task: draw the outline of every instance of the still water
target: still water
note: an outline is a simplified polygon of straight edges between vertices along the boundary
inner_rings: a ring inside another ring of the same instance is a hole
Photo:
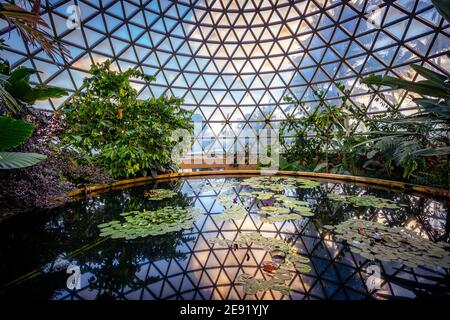
[[[17,216],[0,224],[0,298],[53,299],[129,299],[136,300],[159,299],[397,299],[421,297],[450,297],[450,272],[445,266],[405,265],[404,260],[395,261],[395,255],[388,261],[371,260],[325,231],[324,226],[334,226],[354,218],[377,222],[389,227],[405,227],[427,241],[449,243],[450,222],[448,201],[342,183],[320,181],[320,185],[296,186],[287,184],[283,190],[258,190],[259,194],[248,194],[256,191],[255,186],[242,184],[243,177],[217,177],[183,179],[144,185],[104,193],[70,203],[57,209],[38,214]],[[157,235],[150,235],[133,239],[115,238],[100,235],[99,225],[124,218],[121,213],[132,211],[153,210],[164,207],[197,208],[197,215],[190,228]],[[286,251],[277,254],[263,245],[244,245],[232,241],[249,234],[275,240],[299,256],[304,263],[299,270],[291,269],[281,288],[265,286],[266,281],[277,277],[275,269],[284,264]],[[266,220],[270,216],[259,213],[263,208],[275,206],[273,195],[281,195],[299,201],[309,214],[276,222]],[[373,196],[390,200],[395,208],[371,206],[332,200],[329,195]],[[154,188],[175,190],[176,194],[162,200],[152,200],[144,195]],[[224,208],[234,205],[244,209],[244,216],[223,217]],[[70,286],[68,269],[69,265],[77,276],[75,286]],[[246,288],[244,283],[251,283],[253,288]]]

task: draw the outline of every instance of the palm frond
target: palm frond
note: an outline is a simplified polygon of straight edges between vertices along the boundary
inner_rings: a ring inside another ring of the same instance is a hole
[[[9,92],[5,89],[4,84],[7,80],[1,79],[0,80],[0,97],[1,107],[3,107],[7,111],[13,114],[20,113],[23,109],[23,107],[13,98]]]

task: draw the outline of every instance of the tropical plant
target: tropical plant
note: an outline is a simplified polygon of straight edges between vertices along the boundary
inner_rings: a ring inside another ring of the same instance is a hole
[[[30,11],[13,3],[0,3],[0,19],[5,20],[11,28],[15,27],[27,46],[28,45],[36,47],[38,45],[43,49],[46,54],[56,61],[57,57],[70,58],[70,53],[66,47],[59,41],[50,35],[45,29],[49,29],[48,25],[40,15],[41,1],[39,0],[34,0]]]
[[[5,150],[16,147],[25,142],[31,135],[33,131],[33,125],[30,124],[23,121],[16,120],[6,117],[0,116],[0,169],[15,169],[27,167],[34,165],[45,159],[45,155],[34,153],[12,152],[5,152]]]
[[[359,121],[352,122],[351,119],[361,119],[361,111],[350,104],[348,100],[350,93],[343,84],[338,83],[337,87],[342,93],[341,103],[339,106],[329,103],[325,97],[325,92],[312,89],[314,94],[319,101],[316,111],[301,118],[295,118],[291,115],[281,124],[280,131],[281,141],[284,146],[286,151],[281,161],[282,169],[290,170],[314,164],[313,171],[320,171],[324,169],[327,171],[331,168],[331,172],[339,172],[346,171],[338,164],[343,163],[350,168],[356,157],[352,152],[351,145],[360,138],[354,134],[359,124]],[[285,102],[293,103],[298,107],[305,107],[303,102],[294,100],[292,97],[284,97]],[[294,142],[289,144],[288,137],[293,135]]]
[[[111,70],[111,60],[104,63],[91,66],[91,77],[84,79],[84,91],[75,95],[62,109],[66,127],[65,140],[69,147],[73,148],[87,160],[104,166],[115,177],[123,177],[144,174],[149,171],[153,176],[157,172],[164,172],[176,170],[176,166],[171,157],[172,150],[178,141],[172,140],[172,134],[178,129],[193,130],[190,121],[192,113],[181,108],[182,100],[172,97],[163,96],[145,101],[137,99],[137,92],[130,83],[130,78],[138,78],[148,82],[155,78],[144,76],[141,72],[133,70],[118,72]]]
[[[450,87],[449,78],[445,75],[433,71],[418,65],[411,65],[412,68],[421,76],[426,79],[415,82],[404,80],[389,76],[385,76],[371,75],[363,79],[361,82],[367,85],[386,86],[396,89],[402,89],[432,98],[417,98],[413,100],[421,107],[420,112],[412,116],[424,115],[429,116],[437,116],[444,119],[450,119]],[[416,121],[429,119],[418,118]]]

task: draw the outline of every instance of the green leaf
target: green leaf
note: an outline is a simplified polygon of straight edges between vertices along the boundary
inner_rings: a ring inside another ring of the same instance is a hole
[[[22,107],[15,99],[6,89],[4,86],[5,85],[5,81],[4,79],[0,79],[0,99],[2,102],[3,106],[5,109],[13,114],[15,114],[21,111]]]
[[[32,166],[47,158],[46,156],[41,154],[33,153],[8,152],[0,152],[0,169],[17,169]]]
[[[424,67],[419,65],[411,65],[412,68],[419,74],[425,78],[434,82],[441,85],[448,79],[445,75],[440,74]]]
[[[424,109],[423,111],[425,112],[434,113],[438,114],[446,118],[450,118],[450,106],[445,104],[440,104],[439,101],[430,99],[416,99],[415,102]]]
[[[361,83],[368,85],[386,86],[390,87],[394,89],[403,89],[423,95],[436,97],[450,99],[450,88],[429,80],[425,81],[413,82],[404,80],[389,76],[385,76],[383,77],[375,75],[370,75],[362,80]]]
[[[50,87],[46,85],[40,85],[33,87],[29,84],[30,76],[31,75],[36,73],[36,71],[32,69],[20,67],[11,72],[7,81],[4,86],[6,90],[10,93],[12,97],[22,102],[30,105],[34,104],[38,100],[45,100],[51,98],[59,98],[68,94],[68,93],[65,89],[56,87]]]
[[[313,172],[314,171],[315,172],[319,172],[326,168],[328,165],[328,163],[324,162],[319,164],[314,168]]]
[[[373,149],[375,150],[372,150],[367,153],[367,157],[368,159],[372,159],[379,151],[377,149]]]
[[[37,71],[33,69],[22,67],[18,67],[20,68],[17,68],[10,73],[9,80],[10,83],[13,83],[24,80],[28,82],[30,75],[38,73],[37,72]]]
[[[64,96],[68,95],[68,93],[65,89],[57,87],[38,86],[34,88],[33,93],[33,97],[35,101],[46,100],[50,98],[60,98]]]
[[[17,147],[28,139],[31,135],[33,131],[34,127],[32,124],[27,123],[23,121],[13,119],[8,117],[0,116],[0,152],[10,148]]]
[[[415,151],[413,154],[419,156],[441,156],[450,154],[450,147],[444,147],[440,148],[428,148]]]

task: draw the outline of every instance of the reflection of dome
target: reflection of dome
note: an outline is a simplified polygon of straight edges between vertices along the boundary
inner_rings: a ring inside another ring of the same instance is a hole
[[[26,48],[16,32],[12,32],[10,38],[4,37],[10,45],[1,54],[15,65],[33,66],[41,72],[33,79],[72,90],[79,90],[90,64],[112,58],[115,62],[113,67],[123,70],[134,66],[149,75],[156,75],[157,80],[149,87],[137,81],[133,84],[143,98],[165,94],[183,97],[187,108],[194,110],[206,120],[223,124],[229,119],[234,130],[237,121],[264,122],[265,118],[284,119],[287,114],[293,113],[300,116],[304,110],[294,110],[281,99],[287,94],[310,102],[307,107],[314,111],[315,99],[310,89],[310,84],[326,92],[326,98],[332,100],[340,95],[334,83],[342,82],[352,89],[352,102],[365,104],[371,112],[385,109],[380,101],[371,99],[366,88],[359,83],[361,73],[384,72],[388,69],[393,73],[404,78],[414,77],[408,64],[427,60],[425,67],[448,70],[448,60],[445,55],[449,48],[443,21],[429,1],[385,2],[377,0],[378,8],[368,1],[289,1],[285,0],[229,1],[175,1],[163,0],[146,2],[145,8],[139,5],[140,1],[131,0],[113,1],[93,1],[81,0],[76,2],[81,8],[81,28],[69,30],[66,25],[68,13],[73,1],[52,1],[52,8],[44,8],[44,16],[52,30],[67,46],[74,58],[59,68],[38,50]],[[402,100],[404,93],[395,92],[382,97],[391,105]],[[64,100],[52,100],[52,107],[57,108]],[[4,22],[0,34],[4,36],[7,30]],[[41,108],[50,108],[47,102]]]
[[[86,245],[91,249],[79,253],[71,260],[81,268],[81,290],[71,291],[65,287],[67,276],[64,270],[51,269],[55,262],[54,252],[79,250],[86,228],[91,218],[117,207],[123,208],[123,192],[132,199],[138,199],[143,190],[138,187],[98,196],[88,200],[93,204],[103,203],[103,206],[93,206],[76,221],[59,225],[49,229],[44,228],[38,223],[32,225],[39,231],[40,239],[48,239],[39,244],[42,250],[34,250],[35,231],[25,228],[22,232],[33,236],[23,237],[19,231],[14,238],[9,238],[6,233],[0,233],[6,249],[13,240],[15,246],[12,254],[16,259],[4,259],[21,266],[25,264],[27,273],[30,265],[28,256],[34,256],[38,251],[38,266],[43,261],[48,268],[44,273],[18,285],[10,295],[23,297],[37,295],[59,299],[91,299],[110,297],[117,299],[291,299],[364,299],[368,296],[365,285],[367,274],[364,270],[369,265],[368,261],[346,249],[332,237],[320,237],[317,227],[338,222],[354,216],[378,222],[384,217],[393,226],[410,225],[411,211],[429,234],[438,237],[445,233],[446,214],[443,202],[399,193],[394,195],[397,201],[408,204],[399,212],[363,207],[349,210],[339,206],[330,214],[331,205],[324,195],[333,192],[341,194],[370,192],[374,193],[383,191],[350,185],[327,183],[316,189],[303,189],[298,192],[299,200],[311,200],[311,208],[315,213],[315,218],[269,224],[262,224],[259,216],[253,213],[240,220],[220,221],[213,216],[224,211],[217,199],[218,194],[237,196],[250,190],[234,183],[237,179],[221,178],[180,180],[179,191],[192,199],[192,204],[204,214],[196,222],[192,230],[167,234],[156,238],[144,238],[136,242],[113,241],[93,234]],[[261,247],[253,246],[236,250],[216,244],[212,246],[207,239],[216,238],[235,239],[240,232],[256,232],[263,236],[288,241],[295,249],[310,260],[311,271],[297,273],[290,283],[292,291],[291,296],[282,296],[276,291],[261,292],[255,295],[244,295],[242,286],[233,284],[237,276],[247,273],[259,279],[264,277],[260,269],[262,262],[271,260],[269,253]],[[417,268],[413,271],[398,264],[383,263],[384,283],[382,288],[387,298],[415,296],[417,287],[436,295],[449,286],[440,270]],[[439,285],[429,287],[427,277],[432,277]],[[54,231],[65,236],[55,241]],[[63,214],[53,217],[64,221],[67,217]],[[249,204],[251,213],[257,211],[254,204]],[[24,255],[16,256],[17,247]],[[294,190],[288,196],[295,196]],[[49,223],[44,219],[39,223]]]

